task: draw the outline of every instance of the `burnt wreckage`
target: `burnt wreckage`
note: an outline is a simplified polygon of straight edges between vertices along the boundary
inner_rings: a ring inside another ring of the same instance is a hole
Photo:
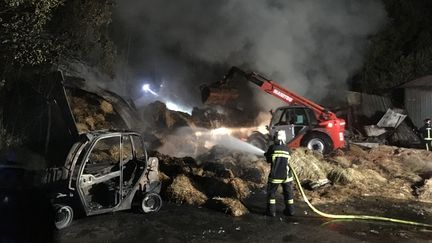
[[[143,139],[139,133],[130,131],[136,121],[132,108],[128,103],[116,94],[97,88],[92,88],[91,92],[86,90],[84,80],[76,78],[64,77],[59,71],[50,75],[22,78],[4,88],[3,116],[5,127],[16,136],[23,137],[24,145],[43,158],[43,162],[37,161],[25,161],[24,164],[32,164],[32,168],[38,167],[39,175],[38,183],[48,194],[55,211],[55,224],[57,228],[67,227],[73,220],[74,214],[91,215],[129,209],[135,204],[139,205],[143,212],[157,212],[163,203],[159,194],[161,186],[158,173],[158,158],[149,157],[145,148]]]

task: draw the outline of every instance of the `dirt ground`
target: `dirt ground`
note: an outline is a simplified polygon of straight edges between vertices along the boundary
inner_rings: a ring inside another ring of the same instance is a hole
[[[378,222],[366,221],[332,221],[318,217],[311,212],[303,202],[296,202],[296,215],[292,217],[280,216],[282,208],[281,198],[278,198],[278,217],[272,218],[263,215],[265,207],[265,195],[263,191],[256,191],[245,203],[250,210],[250,214],[239,217],[233,217],[202,207],[197,207],[170,203],[166,203],[159,213],[145,215],[129,211],[120,212],[78,219],[69,227],[58,232],[56,236],[56,241],[65,243],[72,242],[235,242],[392,242],[432,242],[432,229]],[[421,209],[432,205],[415,202],[407,204],[407,201],[399,200],[390,203],[384,198],[354,198],[343,204],[327,204],[319,206],[325,211],[334,212],[378,213],[395,217],[400,217],[423,222],[432,222],[432,214],[424,212]]]

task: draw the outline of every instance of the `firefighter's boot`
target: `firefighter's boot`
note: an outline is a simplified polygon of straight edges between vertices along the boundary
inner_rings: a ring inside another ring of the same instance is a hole
[[[274,204],[268,204],[266,214],[267,216],[274,217],[276,216],[276,205]]]
[[[294,208],[293,204],[288,204],[287,206],[286,204],[285,210],[284,208],[283,214],[287,216],[293,216],[294,214]]]

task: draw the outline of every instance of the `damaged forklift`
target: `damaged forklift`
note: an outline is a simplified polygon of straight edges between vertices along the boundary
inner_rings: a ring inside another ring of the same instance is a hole
[[[145,213],[156,212],[162,207],[162,200],[159,194],[161,187],[158,169],[158,158],[148,157],[143,138],[139,133],[132,131],[135,121],[133,108],[119,96],[111,92],[93,87],[89,91],[84,80],[78,78],[64,77],[59,71],[48,75],[37,75],[30,77],[23,77],[5,87],[2,96],[5,100],[3,110],[3,123],[7,131],[15,136],[23,137],[22,147],[44,159],[39,161],[15,161],[25,169],[31,168],[38,175],[36,184],[45,191],[54,209],[55,225],[58,229],[68,227],[76,215],[87,216],[128,209],[135,205]]]

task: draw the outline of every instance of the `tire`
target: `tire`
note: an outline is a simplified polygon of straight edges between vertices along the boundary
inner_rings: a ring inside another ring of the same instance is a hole
[[[74,214],[73,209],[69,206],[60,204],[56,204],[54,205],[55,215],[55,227],[58,229],[62,229],[67,227],[72,223]]]
[[[266,136],[261,133],[257,132],[255,132],[250,136],[248,137],[247,142],[256,147],[264,151],[266,151],[268,145]]]
[[[313,133],[306,134],[302,140],[301,145],[302,146],[314,151],[324,154],[327,154],[333,151],[333,144],[331,140],[326,134],[317,132],[313,132]]]
[[[141,210],[145,213],[149,213],[158,212],[162,206],[162,200],[159,194],[152,192],[144,194],[144,195],[141,201]]]

